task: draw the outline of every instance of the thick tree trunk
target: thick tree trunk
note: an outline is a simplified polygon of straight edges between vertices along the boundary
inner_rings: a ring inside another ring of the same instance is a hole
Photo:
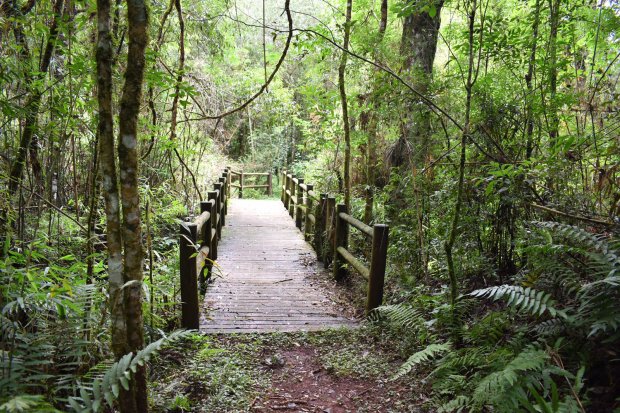
[[[116,155],[114,144],[112,98],[112,71],[113,53],[110,16],[111,10],[110,0],[98,0],[98,22],[97,67],[99,114],[99,123],[98,127],[102,188],[106,204],[109,285],[112,326],[112,347],[117,359],[129,352],[136,352],[144,347],[142,308],[142,287],[143,257],[138,184],[137,124],[141,99],[147,39],[147,11],[143,0],[128,0],[129,41],[127,65],[120,110],[118,151],[120,178],[116,173]],[[140,413],[148,411],[145,371],[143,367],[138,369],[131,381],[129,391],[122,391],[119,399],[120,409],[122,413]],[[121,212],[123,221],[122,228],[120,222]]]
[[[124,267],[123,265],[125,321],[127,328],[127,344],[130,350],[136,352],[144,347],[142,304],[143,252],[141,229],[141,218],[139,196],[138,172],[137,129],[141,102],[145,63],[145,53],[148,40],[148,15],[145,0],[127,0],[128,24],[128,47],[127,64],[120,108],[118,149],[123,227]],[[148,412],[145,369],[141,366],[136,373],[130,390],[133,394],[136,405],[136,412]]]
[[[344,202],[348,211],[350,211],[351,193],[350,165],[351,157],[350,127],[347,98],[345,84],[345,76],[348,53],[352,8],[352,0],[347,0],[346,12],[344,30],[343,50],[338,71],[338,80],[342,110],[345,147],[344,174]]]
[[[403,26],[401,45],[401,54],[404,59],[403,68],[410,78],[415,89],[423,95],[427,95],[432,78],[433,66],[436,52],[440,22],[440,15],[444,0],[435,0],[430,2],[429,10],[414,12],[406,17]],[[399,145],[394,153],[393,162],[396,166],[408,163],[412,161],[416,167],[420,167],[428,157],[431,146],[431,138],[430,127],[431,111],[426,104],[418,100],[412,100],[408,107],[402,129]],[[413,148],[414,153],[412,155],[409,148]]]

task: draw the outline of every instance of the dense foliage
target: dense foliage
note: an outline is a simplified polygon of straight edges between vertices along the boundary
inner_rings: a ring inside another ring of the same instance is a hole
[[[286,168],[343,200],[351,187],[350,212],[364,221],[388,223],[391,230],[386,304],[369,318],[396,336],[408,356],[397,376],[425,382],[432,411],[612,411],[619,408],[620,289],[618,229],[620,225],[619,50],[620,9],[616,2],[571,0],[506,0],[280,1],[186,2],[175,0],[149,4],[148,46],[138,128],[139,189],[145,259],[142,291],[146,340],[154,344],[178,327],[177,220],[196,214],[197,204],[224,166],[274,172]],[[104,191],[107,183],[100,169],[97,93],[97,2],[50,0],[32,1],[8,0],[0,3],[0,283],[2,375],[0,382],[0,411],[100,409],[115,397],[141,354],[114,361],[111,346],[106,230]],[[112,5],[111,23],[113,98],[116,130],[128,47],[127,5],[119,0]],[[103,381],[110,385],[93,397],[83,384]],[[343,134],[343,101],[351,134]],[[351,21],[345,21],[347,4],[352,5]]]

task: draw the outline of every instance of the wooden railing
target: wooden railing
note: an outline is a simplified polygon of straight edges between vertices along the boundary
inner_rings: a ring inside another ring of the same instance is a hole
[[[227,213],[227,202],[230,193],[231,179],[231,170],[226,168],[216,184],[214,184],[214,190],[207,193],[209,199],[200,203],[201,214],[191,222],[181,222],[180,227],[180,284],[182,319],[181,323],[183,328],[192,329],[199,329],[199,300],[198,287],[204,295],[208,281],[212,274],[213,262],[217,259],[219,242]]]
[[[243,198],[243,192],[244,188],[250,189],[251,188],[255,189],[262,188],[266,189],[267,196],[273,196],[272,177],[272,173],[251,173],[240,171],[236,171],[229,169],[231,177],[231,182],[230,186],[233,188],[238,188],[239,192],[239,198]],[[265,184],[259,184],[258,181],[260,177],[266,177],[267,179]],[[254,178],[254,183],[250,183],[246,182],[246,178]],[[236,181],[233,179],[237,177]]]
[[[370,226],[349,215],[344,204],[336,204],[335,197],[322,193],[315,192],[313,185],[304,183],[303,179],[283,171],[281,177],[281,200],[298,228],[303,232],[306,239],[311,242],[320,260],[324,262],[326,269],[332,261],[334,277],[338,280],[342,279],[347,273],[346,264],[348,264],[368,281],[368,289],[366,307],[367,313],[382,304],[387,255],[389,227],[383,224],[377,224]],[[348,235],[351,227],[359,231],[371,240],[370,267],[366,266],[348,250]]]

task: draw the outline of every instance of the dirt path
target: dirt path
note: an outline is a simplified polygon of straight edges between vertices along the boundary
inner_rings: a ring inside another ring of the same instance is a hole
[[[257,398],[250,410],[258,412],[280,412],[284,411],[295,412],[339,413],[352,412],[379,412],[388,406],[394,407],[395,401],[385,395],[386,391],[401,391],[405,389],[400,386],[392,386],[381,379],[356,377],[356,374],[340,376],[335,373],[333,368],[327,367],[321,362],[319,351],[314,347],[304,346],[282,352],[274,361],[284,364],[274,366],[274,372],[272,376],[272,387],[267,395]]]
[[[322,413],[369,412],[402,413],[426,412],[424,405],[428,401],[421,390],[412,384],[416,381],[409,379],[394,381],[390,379],[403,361],[394,355],[399,353],[389,346],[395,341],[388,337],[376,336],[363,328],[353,331],[341,329],[310,333],[287,333],[197,336],[188,342],[184,350],[170,349],[164,352],[153,370],[151,396],[155,412],[207,412],[211,413],[256,412],[311,412]]]

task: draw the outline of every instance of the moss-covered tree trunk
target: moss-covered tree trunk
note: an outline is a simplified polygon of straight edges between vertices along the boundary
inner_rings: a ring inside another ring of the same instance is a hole
[[[431,81],[440,25],[440,15],[444,0],[433,0],[422,9],[422,5],[415,5],[419,8],[404,19],[400,51],[403,58],[403,71],[409,77],[414,88],[424,96],[428,94]],[[398,149],[394,152],[393,161],[397,166],[412,162],[419,168],[428,157],[431,144],[431,109],[423,102],[417,99],[411,99],[407,105],[407,110],[405,114]]]
[[[134,352],[143,348],[144,340],[142,305],[143,254],[138,178],[138,153],[137,148],[138,120],[142,94],[145,64],[145,53],[148,40],[148,15],[145,0],[127,0],[128,28],[128,49],[127,62],[119,116],[119,127],[118,150],[123,226],[123,238],[124,260],[123,266],[125,319],[127,331],[127,343],[129,350]],[[138,368],[131,385],[130,391],[135,400],[136,412],[148,412],[145,370],[143,366]]]
[[[350,127],[347,98],[346,93],[345,76],[349,44],[352,8],[352,0],[347,0],[346,12],[344,30],[343,50],[338,71],[338,82],[342,109],[343,127],[345,146],[344,175],[344,203],[350,212],[351,194],[351,185],[350,170],[351,154]]]
[[[37,149],[39,145],[33,144],[33,139],[36,134],[37,122],[44,90],[42,86],[34,86],[30,92],[24,108],[25,118],[24,130],[21,137],[16,157],[11,166],[9,182],[9,190],[12,195],[16,193],[21,183],[28,152],[30,151],[31,157],[38,165]],[[54,3],[53,12],[54,17],[49,28],[49,33],[44,51],[40,59],[38,70],[34,76],[27,72],[25,74],[25,80],[29,83],[36,85],[46,76],[53,56],[56,48],[56,43],[58,38],[60,22],[62,18],[64,6],[64,0],[58,0]],[[29,59],[27,46],[21,28],[17,27],[15,31],[16,38],[22,49],[22,59]],[[17,17],[18,13],[16,3],[10,9],[14,11],[13,17]]]
[[[364,222],[368,224],[372,221],[376,178],[376,170],[378,166],[377,155],[377,135],[378,113],[380,105],[379,90],[381,88],[380,71],[376,66],[374,72],[373,87],[370,98],[371,100],[366,130],[368,135],[367,162],[366,174],[367,180],[366,194],[364,216]],[[387,26],[388,4],[388,0],[382,0],[381,7],[381,16],[379,22],[378,37],[373,58],[376,64],[380,64],[378,53],[378,49],[383,40]]]
[[[99,116],[98,128],[100,172],[106,207],[109,289],[112,328],[112,346],[115,356],[119,358],[129,352],[136,352],[144,347],[142,304],[143,251],[141,236],[141,227],[138,180],[137,125],[141,100],[147,38],[147,10],[143,0],[128,0],[128,56],[120,109],[118,147],[115,151],[113,114],[112,73],[113,50],[111,33],[110,0],[98,0],[97,5],[98,14],[97,73]],[[122,389],[119,401],[121,413],[148,412],[145,369],[141,366],[132,378],[128,392]]]

